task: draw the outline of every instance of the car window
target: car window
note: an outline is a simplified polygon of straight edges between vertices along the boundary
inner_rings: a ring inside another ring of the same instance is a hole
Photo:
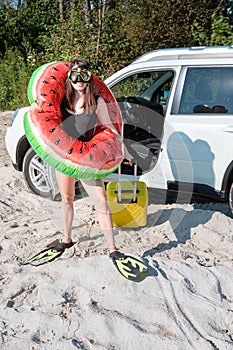
[[[112,91],[117,100],[121,102],[125,99],[127,99],[138,98],[137,102],[144,100],[148,102],[148,106],[151,105],[151,108],[158,107],[158,112],[160,109],[161,114],[165,114],[167,102],[169,97],[171,87],[174,75],[174,72],[170,70],[163,71],[157,70],[159,71],[147,71],[133,74],[118,83],[111,88]]]
[[[198,68],[192,67],[194,68],[188,68],[184,84],[179,110],[179,114],[208,113],[233,113],[233,67],[206,67]]]

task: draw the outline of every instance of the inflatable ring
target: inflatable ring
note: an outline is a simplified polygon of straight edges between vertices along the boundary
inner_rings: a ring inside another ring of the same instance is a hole
[[[59,171],[73,177],[94,179],[103,178],[115,171],[123,158],[121,138],[116,135],[108,128],[104,126],[98,127],[92,139],[88,142],[84,142],[72,137],[65,132],[60,125],[62,118],[60,106],[66,90],[65,83],[70,64],[67,62],[54,62],[45,64],[35,70],[30,79],[28,86],[28,97],[30,104],[38,100],[43,112],[33,111],[27,112],[24,117],[24,126],[26,135],[30,144],[37,154],[47,163]],[[113,95],[102,80],[93,74],[97,95],[102,97],[106,103],[110,118],[115,127],[120,134],[122,127],[122,118],[120,109]]]

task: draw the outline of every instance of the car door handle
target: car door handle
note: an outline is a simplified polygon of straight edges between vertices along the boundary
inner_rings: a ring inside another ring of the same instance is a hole
[[[222,131],[230,133],[233,133],[233,125],[229,125],[228,127],[222,129]]]

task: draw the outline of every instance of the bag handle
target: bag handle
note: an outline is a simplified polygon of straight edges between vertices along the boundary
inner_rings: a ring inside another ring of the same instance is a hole
[[[117,187],[118,201],[121,202],[122,200],[122,190],[121,181],[122,183],[121,176],[121,163],[118,168],[118,176]],[[136,202],[137,186],[137,163],[134,163],[134,177],[133,194],[133,202]]]

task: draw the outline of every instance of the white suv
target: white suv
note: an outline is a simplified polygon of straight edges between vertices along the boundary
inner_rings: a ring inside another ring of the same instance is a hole
[[[108,78],[104,81],[111,89],[118,101],[123,114],[125,142],[138,165],[138,179],[145,182],[149,188],[156,188],[177,191],[187,191],[201,195],[212,196],[222,201],[229,201],[232,209],[233,195],[233,46],[227,47],[203,47],[156,50],[145,54],[129,65]],[[32,190],[45,196],[55,192],[54,177],[53,171],[31,150],[24,133],[22,117],[23,113],[20,109],[7,131],[6,138],[6,146],[16,169],[24,171],[28,184]],[[122,164],[123,178],[129,178],[132,171],[129,166]],[[111,174],[105,181],[116,179],[116,174]]]

